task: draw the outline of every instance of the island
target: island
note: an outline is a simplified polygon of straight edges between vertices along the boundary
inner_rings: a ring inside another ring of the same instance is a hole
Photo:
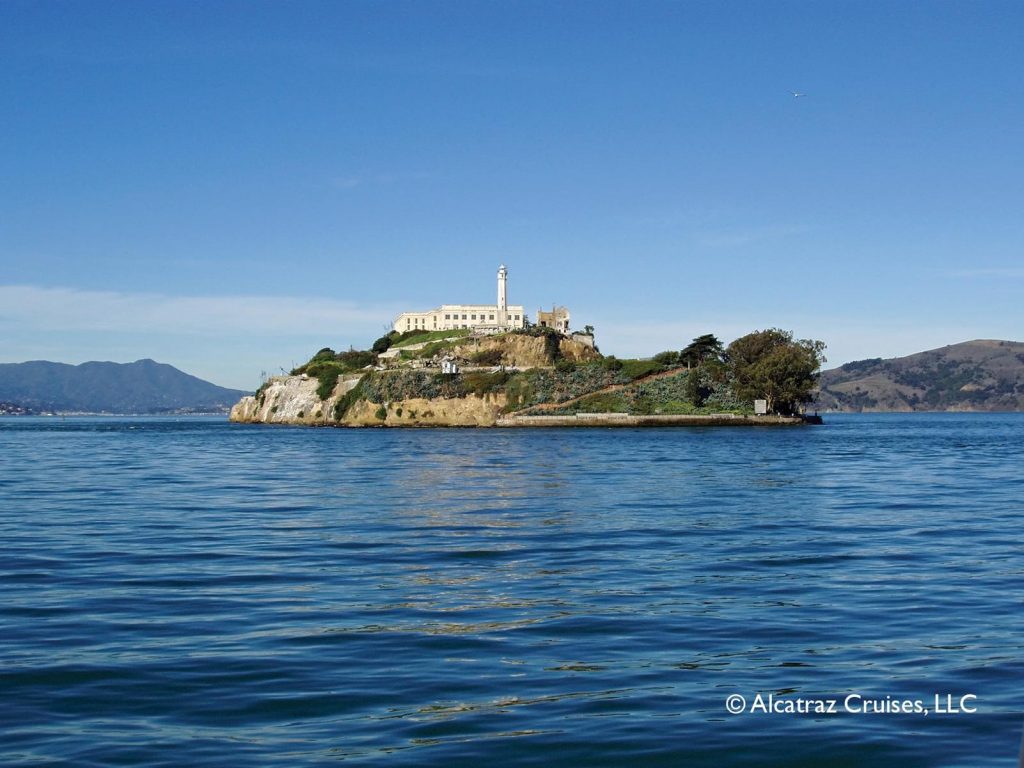
[[[394,321],[391,330],[366,349],[340,352],[325,347],[288,375],[270,378],[251,396],[244,397],[231,409],[230,421],[248,423],[356,426],[613,426],[802,424],[821,420],[804,414],[804,405],[811,400],[823,358],[823,342],[794,339],[792,333],[778,329],[753,332],[725,346],[712,334],[701,335],[680,351],[665,351],[649,359],[621,359],[600,354],[591,325],[572,332],[570,310],[562,305],[539,311],[531,324],[523,306],[508,303],[508,269],[503,263],[498,270],[496,304],[443,304],[431,310],[402,312]]]
[[[570,313],[564,306],[538,312],[538,323],[530,323],[521,307],[508,305],[504,296],[506,269],[499,269],[499,302],[494,305],[444,305],[428,312],[400,314],[391,331],[375,341],[369,349],[338,352],[325,347],[288,375],[268,378],[253,395],[243,397],[231,410],[230,421],[245,423],[364,427],[474,426],[479,427],[726,425],[797,425],[821,421],[803,412],[814,391],[824,349],[823,342],[795,339],[792,333],[775,328],[746,334],[726,347],[712,334],[700,335],[680,351],[665,351],[647,359],[620,359],[600,353],[592,327],[569,331]]]

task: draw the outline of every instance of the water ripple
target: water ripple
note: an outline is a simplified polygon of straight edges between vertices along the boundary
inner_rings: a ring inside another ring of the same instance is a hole
[[[836,416],[825,427],[801,430],[324,430],[242,427],[206,419],[0,419],[0,661],[0,760],[5,763],[192,765],[248,764],[395,763],[411,765],[819,765],[992,766],[1013,764],[1020,738],[1024,564],[1019,554],[1024,417],[1017,415]],[[936,693],[975,693],[980,713],[955,717],[728,715],[725,697],[760,693],[787,698],[849,695],[929,698]]]

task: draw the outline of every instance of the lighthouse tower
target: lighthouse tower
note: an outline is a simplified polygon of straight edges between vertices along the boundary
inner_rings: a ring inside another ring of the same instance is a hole
[[[499,266],[497,274],[497,322],[499,326],[504,327],[507,325],[507,267],[503,264]]]

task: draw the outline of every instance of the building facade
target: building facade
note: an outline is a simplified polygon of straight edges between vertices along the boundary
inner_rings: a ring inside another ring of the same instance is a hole
[[[526,317],[523,305],[507,305],[507,279],[508,271],[505,265],[501,265],[497,274],[497,303],[493,305],[444,304],[437,308],[423,312],[406,312],[399,315],[394,321],[393,330],[401,333],[415,330],[432,331],[462,329],[471,329],[476,331],[493,333],[526,327]]]
[[[540,326],[553,328],[561,333],[568,335],[570,331],[570,311],[565,307],[553,306],[550,312],[538,310],[537,315],[537,325]]]

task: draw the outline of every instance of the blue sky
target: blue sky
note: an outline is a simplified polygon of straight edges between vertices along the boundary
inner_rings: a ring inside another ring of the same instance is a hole
[[[0,362],[158,359],[226,386],[253,389],[261,376],[303,361],[322,346],[366,346],[402,309],[427,309],[443,302],[490,302],[498,263],[508,264],[510,300],[534,311],[555,302],[571,307],[575,326],[595,325],[602,350],[622,357],[649,355],[710,331],[727,341],[754,329],[777,326],[827,342],[829,366],[864,357],[890,357],[978,337],[1022,340],[1024,269],[1024,4],[1017,2],[425,2],[4,2],[0,6]]]

